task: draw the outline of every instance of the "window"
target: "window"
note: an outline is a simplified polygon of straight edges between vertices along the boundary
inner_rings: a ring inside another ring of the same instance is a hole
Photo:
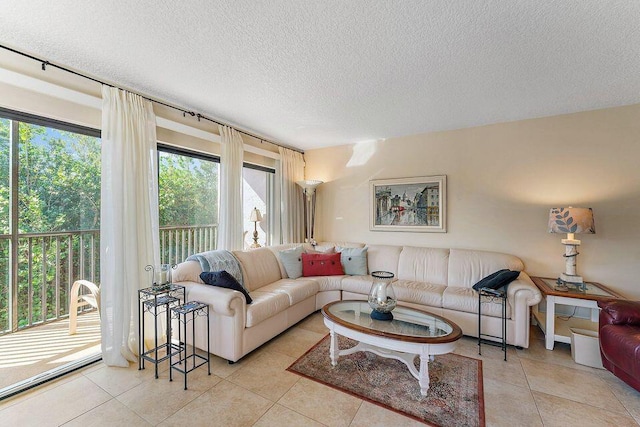
[[[254,243],[253,236],[255,224],[250,221],[251,212],[254,207],[259,209],[262,215],[263,220],[257,223],[258,239],[258,244],[265,246],[271,244],[271,233],[269,227],[271,217],[269,202],[271,198],[272,190],[274,181],[275,171],[271,169],[245,163],[243,170],[243,199],[244,237],[244,244],[246,249]]]
[[[9,329],[10,280],[9,271],[10,260],[9,257],[11,236],[9,235],[10,201],[10,128],[10,120],[4,118],[0,118],[0,332]]]
[[[10,120],[4,118],[0,118],[0,235],[5,235],[9,233],[9,224],[10,190],[9,186],[10,182],[9,176],[10,172]]]
[[[158,150],[159,166],[159,211],[161,258],[163,263],[178,264],[191,254],[216,249],[218,216],[219,158],[167,147],[159,146]]]
[[[0,331],[13,331],[29,326],[62,318],[68,314],[69,301],[68,296],[72,283],[77,279],[99,280],[100,161],[100,146],[99,131],[7,110],[0,109],[0,157],[0,279]],[[11,265],[16,265],[17,271],[13,277],[9,274]],[[15,183],[11,176],[18,177]]]

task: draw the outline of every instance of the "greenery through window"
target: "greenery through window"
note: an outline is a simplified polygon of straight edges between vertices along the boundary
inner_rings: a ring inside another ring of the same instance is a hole
[[[99,282],[100,172],[101,167],[99,131],[16,113],[17,117],[0,119],[0,332],[57,319],[68,314],[68,295],[72,282],[81,278]],[[15,173],[11,158],[17,144],[17,158],[16,163],[18,182],[13,191],[17,191],[17,206],[12,205],[10,176]],[[9,275],[12,252],[17,255],[17,283],[13,284]],[[10,218],[17,211],[17,222],[12,228]],[[14,241],[18,250],[10,250]]]
[[[0,235],[7,234],[9,233],[10,197],[10,181],[9,177],[10,171],[10,122],[8,119],[0,118]]]
[[[36,233],[54,231],[89,230],[99,229],[100,208],[101,156],[99,139],[91,136],[24,123],[20,123],[19,176],[19,228],[21,233]]]
[[[161,147],[159,151],[159,204],[160,226],[196,225],[217,224],[218,220],[218,173],[219,165],[214,158],[195,157],[186,153],[164,151]]]
[[[9,328],[9,307],[10,285],[9,266],[10,240],[9,232],[10,196],[10,123],[8,119],[0,118],[0,332]]]
[[[218,158],[160,146],[158,151],[159,165],[159,210],[161,257],[162,262],[174,264],[183,261],[189,254],[216,249],[218,214],[219,166]]]

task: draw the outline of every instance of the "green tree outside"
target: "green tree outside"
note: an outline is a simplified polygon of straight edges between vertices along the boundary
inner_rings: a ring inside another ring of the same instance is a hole
[[[199,159],[187,156],[159,151],[159,221],[161,227],[166,226],[209,225],[218,223],[218,163]]]

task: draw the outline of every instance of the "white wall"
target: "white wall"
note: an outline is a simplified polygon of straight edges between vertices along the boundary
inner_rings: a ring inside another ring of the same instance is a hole
[[[640,104],[630,106],[451,131],[432,133],[309,151],[305,153],[307,179],[320,179],[326,182],[318,188],[317,236],[321,240],[341,240],[383,244],[403,244],[419,246],[483,249],[514,254],[522,258],[529,274],[556,277],[564,270],[562,235],[547,233],[548,208],[570,206],[593,208],[597,235],[577,235],[582,241],[577,271],[587,280],[600,282],[632,298],[640,299]],[[369,231],[369,181],[373,179],[425,176],[447,174],[447,234]]]

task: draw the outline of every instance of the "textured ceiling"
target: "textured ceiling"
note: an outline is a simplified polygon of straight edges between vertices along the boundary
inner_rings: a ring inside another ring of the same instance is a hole
[[[305,149],[623,105],[640,103],[640,1],[590,0],[560,1],[386,0],[277,0],[256,2],[249,0],[133,1],[3,0],[0,9],[0,43],[7,45],[235,125],[292,146]]]

